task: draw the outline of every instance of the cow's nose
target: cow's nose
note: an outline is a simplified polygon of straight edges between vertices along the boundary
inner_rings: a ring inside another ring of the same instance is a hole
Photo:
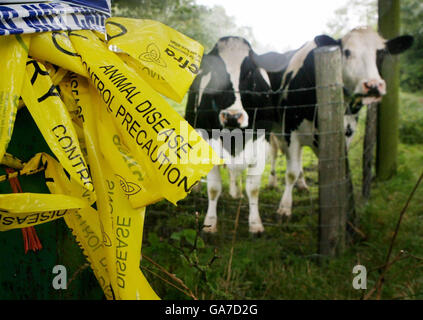
[[[381,96],[386,94],[386,84],[384,80],[371,80],[363,82],[363,93],[364,95],[373,96]]]
[[[354,132],[351,127],[352,126],[348,125],[346,130],[345,133],[346,137],[350,138],[353,134]]]
[[[225,126],[232,127],[240,127],[243,121],[243,117],[244,117],[243,113],[238,111],[221,111],[220,115],[222,124]]]

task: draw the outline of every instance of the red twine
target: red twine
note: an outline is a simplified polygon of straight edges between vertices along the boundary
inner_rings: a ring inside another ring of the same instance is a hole
[[[38,237],[34,227],[21,228],[24,242],[25,253],[26,255],[29,250],[31,250],[35,252],[42,249],[42,245]],[[9,179],[10,184],[13,192],[16,193],[23,193],[21,186],[17,177],[14,177]],[[15,170],[11,168],[6,168],[5,170],[7,174],[10,174],[15,172]]]

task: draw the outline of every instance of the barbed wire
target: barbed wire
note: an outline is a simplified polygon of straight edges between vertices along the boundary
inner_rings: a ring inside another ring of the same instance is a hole
[[[348,205],[349,201],[360,202],[356,196],[357,189],[347,192],[345,202],[334,205],[323,205],[319,203],[319,189],[345,186],[349,191],[348,186],[351,180],[353,172],[346,173],[344,178],[328,184],[319,184],[315,175],[313,179],[307,178],[308,191],[306,196],[297,194],[294,198],[292,209],[292,218],[287,221],[281,222],[281,216],[277,214],[282,196],[282,192],[279,187],[273,194],[260,195],[263,191],[262,186],[260,188],[259,201],[255,203],[247,201],[240,205],[238,199],[232,199],[226,195],[228,186],[224,184],[224,176],[219,180],[222,184],[222,192],[218,200],[218,220],[222,229],[227,231],[235,224],[234,210],[239,207],[243,216],[249,213],[250,205],[258,205],[262,224],[266,227],[272,228],[272,234],[278,229],[282,234],[289,228],[301,233],[302,240],[299,246],[304,245],[308,248],[315,248],[303,256],[307,258],[321,256],[315,253],[321,240],[318,235],[318,229],[340,227],[341,220],[335,224],[322,224],[319,219],[319,211],[331,208],[346,211],[347,219],[355,215],[355,208]],[[298,137],[311,137],[314,142],[319,136],[339,134],[345,135],[343,123],[338,130],[333,130],[322,132],[317,126],[318,111],[324,107],[342,105],[347,113],[349,109],[357,107],[360,103],[356,98],[351,105],[351,97],[323,104],[317,102],[312,104],[259,106],[242,108],[252,117],[248,129],[251,134],[262,134],[259,125],[267,120],[262,118],[262,114],[269,111],[279,111],[278,119],[269,119],[270,123],[281,122],[281,126],[265,132],[265,136],[273,135],[280,138],[291,136],[293,131],[287,133],[282,125],[287,121],[286,113],[305,110],[311,119],[307,119],[313,123],[309,132],[294,132]],[[198,211],[205,215],[209,199],[203,187],[201,193],[191,193],[186,200],[179,202],[180,208],[176,210],[169,204],[165,205],[151,206],[147,209],[147,214],[159,217],[166,216],[170,213],[192,219],[192,212]],[[341,83],[324,86],[318,86],[288,90],[284,89],[264,91],[260,92],[247,90],[212,90],[205,88],[190,91],[191,94],[220,93],[235,93],[262,96],[271,96],[293,92],[304,93],[319,89],[344,87]],[[319,158],[310,152],[311,158],[303,168],[304,172],[310,167],[314,173],[319,166],[317,161],[331,161],[336,162],[340,165],[350,159],[347,153],[331,158]],[[199,108],[197,104],[192,110],[186,110],[186,116],[191,116],[196,127],[199,115],[203,112],[220,112],[220,108]],[[349,150],[358,148],[364,139],[364,133],[355,136],[350,146]],[[352,166],[357,167],[364,157],[355,157]],[[232,239],[230,231],[223,234],[219,233],[220,238]],[[371,151],[374,146],[358,149],[362,154]],[[243,225],[249,225],[248,219],[243,218],[238,221]],[[282,157],[278,157],[276,168],[281,168]],[[245,240],[245,234],[250,234],[244,232],[236,241]],[[245,180],[245,172],[237,180],[237,186],[239,179]],[[213,129],[207,129],[199,128],[209,133],[213,132]],[[283,176],[286,172],[286,168],[278,172]],[[309,110],[314,110],[314,114],[311,118]],[[360,182],[354,181],[354,184],[362,183],[361,179]],[[280,181],[280,187],[285,185]],[[241,189],[245,186],[242,182]],[[208,179],[202,179],[204,183]],[[353,221],[347,221],[353,225]]]
[[[323,104],[317,104],[319,103],[314,104],[292,105],[270,106],[247,107],[242,107],[246,111],[252,110],[255,111],[259,111],[278,110],[278,111],[286,109],[288,110],[292,109],[313,108],[318,108],[324,106],[335,105],[344,104],[346,108],[348,105],[348,103],[344,101],[333,101],[335,102],[330,102]],[[188,112],[191,114],[194,114],[201,110],[203,112],[212,112],[210,111],[216,112],[217,110],[218,109],[220,111],[225,109],[220,109],[218,108],[216,109],[212,108],[200,108],[202,109],[197,108],[196,110]]]
[[[338,134],[343,131],[338,130],[330,131],[320,132],[316,131],[315,133],[303,133],[295,132],[296,135],[302,137],[310,137],[321,136]],[[264,135],[267,136],[273,135],[277,137],[285,137],[292,136],[292,132],[288,133],[278,132],[269,130],[268,132],[264,132]],[[250,129],[248,133],[248,134],[257,135],[263,135],[263,132],[259,129]],[[217,130],[215,129],[201,129],[209,133],[213,134],[213,130]],[[221,135],[223,134],[219,134],[219,138]],[[230,133],[227,135],[230,136]]]
[[[187,93],[201,93],[199,92],[206,93],[237,93],[242,94],[242,93],[254,95],[274,95],[282,93],[300,92],[304,92],[316,90],[321,89],[335,88],[340,87],[344,88],[343,83],[335,83],[337,84],[332,84],[324,86],[316,86],[304,88],[292,89],[283,89],[283,88],[276,90],[259,91],[247,90],[236,90],[230,89],[226,90],[222,89],[213,89],[205,87],[206,88],[198,88],[194,90],[190,89]]]

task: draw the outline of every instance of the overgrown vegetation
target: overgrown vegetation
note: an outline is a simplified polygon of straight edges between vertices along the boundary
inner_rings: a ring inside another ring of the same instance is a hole
[[[423,144],[423,93],[413,94],[405,92],[401,94],[402,106],[400,110],[400,119],[399,136],[402,143],[409,144]]]
[[[412,48],[405,53],[402,59],[401,85],[406,91],[415,92],[422,91],[423,87],[423,5],[422,1],[416,0],[401,0],[401,8],[402,26],[403,32],[414,36],[414,44]]]

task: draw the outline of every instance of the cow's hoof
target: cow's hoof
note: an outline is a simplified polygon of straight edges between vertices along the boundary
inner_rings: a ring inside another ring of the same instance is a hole
[[[217,226],[215,225],[211,226],[204,226],[202,230],[202,231],[206,233],[213,234],[217,232]]]
[[[285,208],[281,207],[283,208],[278,208],[277,213],[279,215],[283,217],[287,217],[288,218],[290,217],[292,212],[290,208]]]
[[[298,190],[299,191],[303,193],[308,192],[309,192],[309,188],[307,184],[297,184],[296,186]]]
[[[264,232],[264,228],[263,225],[259,224],[253,224],[255,225],[250,225],[249,228],[249,232],[252,234],[256,234],[254,235],[260,234]]]
[[[207,233],[216,233],[217,231],[217,217],[212,215],[213,216],[206,216],[206,217],[203,223],[203,228],[202,230]]]

